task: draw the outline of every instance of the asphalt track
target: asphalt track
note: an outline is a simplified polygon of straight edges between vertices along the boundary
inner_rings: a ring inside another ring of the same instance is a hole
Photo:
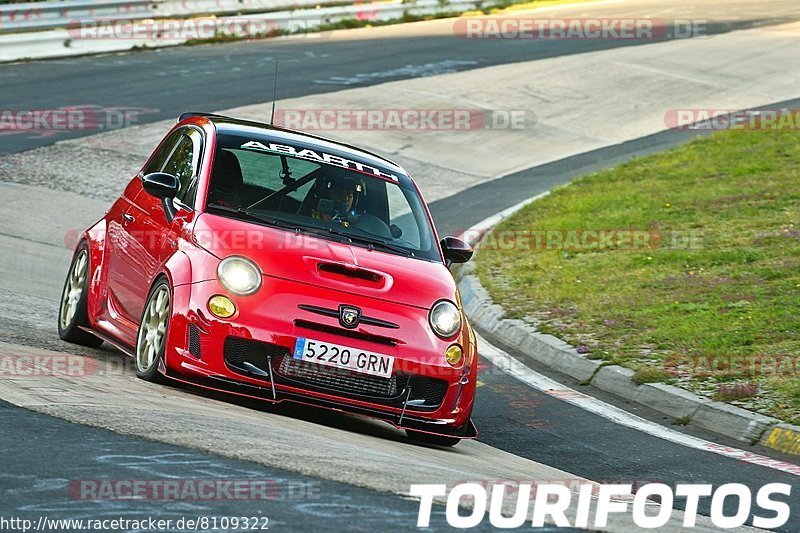
[[[468,43],[437,35],[410,39],[353,40],[314,43],[309,41],[248,43],[170,49],[151,52],[2,66],[0,108],[45,108],[85,104],[113,107],[145,107],[159,110],[142,118],[155,120],[172,117],[187,109],[217,109],[264,101],[270,85],[270,66],[275,56],[285,65],[280,82],[281,98],[340,89],[343,83],[367,85],[405,77],[569,54],[636,43],[567,41],[547,43]],[[755,488],[769,482],[791,482],[795,496],[800,489],[795,476],[686,448],[624,428],[527,387],[500,372],[485,373],[474,418],[481,429],[482,443],[594,480],[609,482],[721,483],[740,482]],[[61,421],[0,402],[0,427],[15,429],[0,432],[0,446],[15,459],[2,461],[0,515],[53,513],[59,517],[98,517],[98,513],[140,515],[149,507],[128,502],[102,506],[66,499],[63,486],[65,480],[90,477],[135,478],[143,466],[131,457],[152,463],[153,457],[168,458],[156,468],[144,468],[150,478],[197,477],[198,470],[212,477],[255,477],[314,483],[315,479]],[[686,132],[657,135],[517,173],[496,182],[489,202],[481,185],[431,204],[439,229],[463,228],[521,200],[583,173],[688,140]],[[392,496],[331,481],[318,481],[323,500],[333,506],[324,513],[307,501],[261,508],[277,524],[305,530],[363,526],[364,531],[387,527],[412,529],[418,504]],[[215,502],[202,509],[164,506],[164,513],[232,516],[250,508],[240,502]],[[11,153],[51,143],[53,139],[14,135],[1,138],[0,153]],[[726,31],[785,18],[756,16],[718,25],[715,31]],[[784,531],[800,530],[800,510],[796,506]],[[242,71],[234,79],[219,74],[232,64]],[[756,452],[790,461],[797,460],[757,448]],[[638,415],[668,423],[656,414],[637,410]],[[441,512],[434,514],[433,526],[442,527]],[[708,440],[726,443],[714,435],[699,435]],[[61,139],[93,132],[74,132]],[[120,459],[109,463],[108,455]]]
[[[16,450],[23,442],[28,453],[15,453],[15,461],[4,460],[0,483],[4,496],[0,509],[0,516],[26,518],[36,522],[42,515],[50,518],[143,520],[149,517],[177,521],[182,518],[266,517],[270,530],[339,531],[371,532],[386,526],[387,522],[416,523],[418,506],[416,502],[342,483],[322,480],[156,442],[133,439],[106,430],[90,428],[26,410],[0,401],[0,426],[15,430],[0,432],[0,446],[5,450]],[[159,502],[122,500],[102,503],[69,495],[64,491],[65,480],[167,480],[180,478],[235,480],[263,484],[270,487],[268,500],[188,501],[169,501]],[[448,530],[442,509],[437,506],[432,513],[430,532]]]
[[[420,31],[411,38],[388,27],[322,34],[318,37],[168,48],[142,52],[0,65],[0,109],[55,109],[65,106],[91,105],[106,108],[125,108],[146,110],[137,120],[138,124],[175,117],[187,110],[225,109],[269,100],[272,96],[274,61],[279,60],[279,99],[340,90],[344,87],[365,86],[396,80],[581,53],[625,46],[651,44],[654,40],[556,40],[552,41],[465,39],[454,36],[452,20],[419,23]],[[704,35],[710,35],[800,19],[799,11],[774,0],[742,4],[731,0],[713,0],[698,8],[689,0],[662,3],[650,1],[638,2],[648,7],[648,16],[666,21],[697,18],[706,21]],[[0,154],[17,152],[49,144],[54,140],[46,136],[12,135],[1,139]],[[631,16],[628,3],[599,3],[579,7],[581,15],[597,12],[609,17]],[[60,133],[58,140],[96,133],[84,130]],[[486,84],[499,83],[503,80],[486,80]]]

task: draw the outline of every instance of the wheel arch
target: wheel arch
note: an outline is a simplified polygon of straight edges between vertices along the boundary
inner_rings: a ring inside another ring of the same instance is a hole
[[[180,249],[168,258],[154,276],[148,291],[148,295],[152,293],[155,286],[162,280],[166,281],[169,287],[170,297],[170,318],[168,327],[163,362],[164,368],[159,370],[165,375],[170,363],[175,363],[180,357],[172,357],[177,349],[185,344],[186,336],[188,332],[188,311],[190,299],[192,282],[192,264],[189,255]]]
[[[150,288],[155,284],[159,277],[163,276],[167,278],[171,288],[182,285],[192,283],[192,265],[188,255],[182,251],[177,251],[166,260],[154,277]]]
[[[150,285],[147,296],[139,323],[134,350],[135,363],[137,371],[137,376],[151,382],[163,382],[166,378],[166,360],[168,352],[170,348],[170,338],[174,335],[173,326],[175,309],[174,300],[174,288],[166,270],[161,269],[154,277]],[[159,377],[152,377],[149,370],[141,375],[138,362],[143,323],[149,306],[149,302],[155,293],[154,291],[158,285],[163,282],[166,283],[169,296],[169,314],[166,327],[166,332],[163,342],[163,355],[158,362],[154,371]]]
[[[87,304],[87,310],[89,322],[93,328],[97,322],[97,317],[100,311],[106,277],[104,268],[106,256],[105,252],[106,248],[107,221],[103,218],[94,225],[84,231],[75,244],[75,252],[82,244],[86,243],[89,253],[89,268]]]

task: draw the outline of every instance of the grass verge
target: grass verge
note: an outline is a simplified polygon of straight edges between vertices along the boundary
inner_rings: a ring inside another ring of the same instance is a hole
[[[635,369],[637,382],[663,381],[794,423],[800,423],[800,146],[798,131],[730,131],[699,139],[683,147],[633,161],[613,169],[582,178],[523,209],[487,235],[476,258],[478,275],[494,300],[504,306],[511,318],[522,318],[588,352],[588,356]]]

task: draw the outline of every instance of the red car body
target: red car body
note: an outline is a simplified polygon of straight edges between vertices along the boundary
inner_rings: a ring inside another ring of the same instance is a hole
[[[88,247],[85,305],[87,322],[81,329],[133,355],[147,299],[157,279],[168,281],[171,305],[158,372],[167,379],[271,402],[293,401],[380,419],[420,436],[438,436],[454,440],[478,436],[471,419],[478,363],[475,336],[462,311],[457,287],[435,233],[438,260],[422,260],[287,229],[266,226],[209,212],[207,207],[219,131],[254,132],[280,143],[338,154],[410,181],[404,169],[374,154],[314,136],[255,123],[202,114],[186,114],[170,132],[102,219],[85,231],[81,245]],[[200,141],[195,179],[196,196],[186,204],[162,200],[143,189],[143,175],[174,133],[183,129]],[[395,362],[389,379],[295,361],[291,355],[300,337],[391,355]],[[245,256],[262,270],[261,288],[256,293],[244,296],[233,294],[220,280],[217,267],[229,256]],[[429,323],[432,306],[442,299],[455,303],[463,318],[456,334],[446,340],[433,332]],[[235,303],[235,314],[222,319],[210,311],[209,299],[223,294]],[[344,328],[335,313],[343,304],[360,310],[361,322],[355,328]],[[446,362],[444,354],[452,344],[461,347],[464,357],[458,366]],[[433,228],[429,211],[424,207],[425,215]]]

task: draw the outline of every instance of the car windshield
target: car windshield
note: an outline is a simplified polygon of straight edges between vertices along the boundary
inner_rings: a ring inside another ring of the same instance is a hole
[[[408,181],[398,179],[386,171],[363,163],[332,155],[242,135],[219,134],[213,171],[207,198],[207,210],[219,215],[245,219],[279,227],[292,228],[326,238],[343,241],[392,253],[434,261],[441,261],[429,220],[417,191]]]

